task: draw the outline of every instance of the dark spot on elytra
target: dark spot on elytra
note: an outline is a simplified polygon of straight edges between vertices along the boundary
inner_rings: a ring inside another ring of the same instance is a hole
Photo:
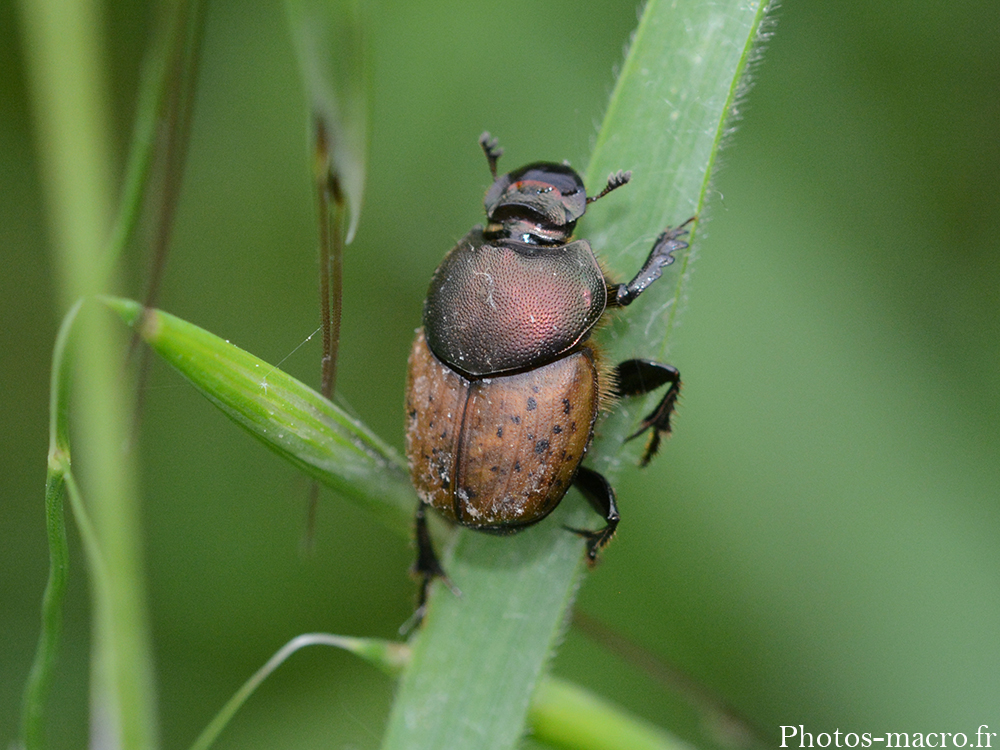
[[[497,433],[496,434],[498,438],[502,438],[503,434],[503,428],[502,426],[497,429]]]
[[[549,449],[549,441],[544,439],[536,442],[534,448],[535,454],[541,454]]]
[[[515,424],[520,424],[521,421],[520,416],[515,414],[510,416],[511,421]]]
[[[568,415],[571,411],[571,402],[567,399],[562,399],[563,413]]]
[[[560,434],[562,431],[562,427],[559,425],[554,425],[551,431],[555,434]]]
[[[417,414],[417,412],[414,408],[414,410],[409,411],[408,416],[411,420],[416,418]]]
[[[499,471],[499,466],[498,466],[495,465],[490,467],[490,471],[494,473],[500,472]]]
[[[536,436],[532,433],[528,433],[526,436],[526,440],[529,441],[534,441]]]
[[[447,431],[445,431],[440,434],[440,437],[442,440],[447,438],[449,436],[448,435]]]
[[[533,397],[529,397],[527,400],[527,411],[534,411],[537,407],[537,400]]]
[[[517,472],[521,472],[521,467],[519,461],[515,461],[514,468],[513,466],[513,471]]]
[[[532,392],[538,394],[536,393],[540,393],[541,388],[537,385],[532,385],[531,388]]]
[[[570,426],[569,425],[570,432],[576,432],[577,428],[577,425],[575,421],[571,421]]]

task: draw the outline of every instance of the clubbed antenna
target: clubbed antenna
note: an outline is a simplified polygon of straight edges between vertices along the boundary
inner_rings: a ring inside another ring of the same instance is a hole
[[[499,147],[498,139],[494,137],[487,131],[479,137],[479,142],[487,158],[492,176],[495,180],[497,176],[497,164],[499,159],[503,154],[503,149]]]
[[[600,193],[595,196],[587,198],[587,203],[589,204],[594,202],[605,196],[612,191],[628,183],[632,175],[631,171],[626,171],[620,170],[609,175],[606,186]]]

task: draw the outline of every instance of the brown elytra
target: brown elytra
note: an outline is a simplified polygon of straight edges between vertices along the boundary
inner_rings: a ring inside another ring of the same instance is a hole
[[[598,373],[591,348],[587,344],[567,356],[540,367],[515,374],[468,380],[440,361],[429,348],[421,328],[411,349],[406,399],[406,452],[418,496],[451,520],[484,531],[509,532],[542,519],[553,510],[567,491],[589,442],[598,409]]]

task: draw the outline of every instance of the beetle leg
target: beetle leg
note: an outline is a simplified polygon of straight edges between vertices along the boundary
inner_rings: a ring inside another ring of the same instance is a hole
[[[681,238],[688,234],[689,230],[685,229],[697,217],[692,217],[677,227],[669,228],[658,236],[646,261],[635,277],[627,284],[622,284],[609,288],[609,305],[622,307],[631,304],[646,288],[660,277],[664,268],[674,262],[673,252],[687,248],[689,244]]]
[[[597,472],[583,466],[579,466],[573,482],[597,513],[607,521],[605,528],[595,531],[565,527],[569,530],[587,539],[588,559],[592,566],[596,561],[598,553],[612,538],[618,525],[620,518],[616,503],[615,492],[604,476]]]
[[[495,180],[497,176],[497,164],[499,159],[503,154],[503,150],[499,145],[498,139],[486,131],[480,136],[479,143],[483,150],[488,160],[489,166],[492,176]]]
[[[681,387],[680,373],[675,367],[650,360],[640,359],[631,359],[620,363],[615,369],[615,393],[619,396],[634,396],[651,392],[668,383],[669,387],[654,410],[644,418],[638,430],[626,439],[632,440],[650,428],[652,431],[641,462],[642,466],[646,466],[658,449],[661,441],[661,433],[671,434],[670,419],[674,411]]]
[[[587,205],[602,198],[614,190],[626,184],[630,181],[632,175],[631,171],[620,170],[609,175],[605,188],[599,194],[586,198]]]
[[[415,517],[417,552],[417,557],[411,572],[420,579],[420,586],[416,611],[408,622],[406,626],[418,625],[425,615],[430,584],[436,578],[440,578],[454,595],[460,596],[461,592],[453,584],[443,569],[435,552],[426,517],[426,506],[421,500],[417,506]]]

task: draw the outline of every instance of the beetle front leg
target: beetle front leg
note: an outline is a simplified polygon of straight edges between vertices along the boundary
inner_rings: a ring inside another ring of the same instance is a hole
[[[689,244],[680,238],[688,234],[687,226],[697,218],[693,216],[676,228],[669,228],[659,235],[645,263],[635,277],[627,284],[609,287],[609,305],[623,307],[632,303],[646,288],[660,277],[663,269],[674,261],[673,252],[687,248]]]
[[[650,360],[640,359],[632,359],[620,363],[615,370],[615,393],[619,396],[632,396],[646,394],[668,383],[668,389],[654,410],[644,418],[638,430],[626,439],[632,440],[650,428],[652,431],[641,462],[641,466],[646,466],[658,450],[661,440],[661,433],[671,434],[670,418],[675,410],[681,387],[680,373],[675,367]]]
[[[620,520],[616,502],[615,492],[604,476],[597,472],[579,465],[573,483],[582,493],[596,512],[607,521],[605,528],[595,531],[565,527],[569,530],[587,539],[588,559],[591,565],[595,564],[599,551],[612,539]]]

